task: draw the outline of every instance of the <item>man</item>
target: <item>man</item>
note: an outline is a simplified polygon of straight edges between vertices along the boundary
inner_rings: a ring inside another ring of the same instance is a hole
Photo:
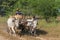
[[[18,19],[16,18],[21,19],[23,18],[23,15],[20,9],[18,8],[17,7],[15,18]]]
[[[17,8],[16,12],[16,16],[18,13],[18,15],[22,15],[22,12]]]

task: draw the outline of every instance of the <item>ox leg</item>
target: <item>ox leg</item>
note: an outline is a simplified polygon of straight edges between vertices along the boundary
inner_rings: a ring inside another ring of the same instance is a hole
[[[15,27],[12,27],[13,35],[14,36],[16,36]]]
[[[36,33],[36,30],[34,28],[33,35],[37,34]]]
[[[7,28],[9,29],[9,33],[11,36],[12,32],[12,28],[11,27]]]
[[[31,29],[31,33],[34,37],[36,34],[36,29],[34,28]]]
[[[12,29],[14,35],[15,33],[15,31],[13,26]]]
[[[30,25],[29,29],[29,33],[32,34],[32,27]]]

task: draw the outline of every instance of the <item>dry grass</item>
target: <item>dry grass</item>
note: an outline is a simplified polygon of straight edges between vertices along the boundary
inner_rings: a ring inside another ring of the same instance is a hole
[[[7,17],[0,17],[0,23],[5,23],[7,21]]]
[[[60,38],[60,22],[58,23],[54,21],[55,22],[48,23],[44,20],[39,20],[39,22],[38,29],[45,30],[47,33],[47,35],[40,35],[42,36],[51,37],[55,37]]]

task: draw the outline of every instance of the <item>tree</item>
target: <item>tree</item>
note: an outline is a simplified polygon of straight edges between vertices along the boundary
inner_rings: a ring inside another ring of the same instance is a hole
[[[58,7],[57,4],[58,3],[54,0],[5,0],[1,2],[0,6],[2,6],[2,4],[5,9],[6,14],[9,15],[11,14],[11,12],[15,12],[16,10],[16,8],[20,8],[20,9],[24,14],[29,15],[27,14],[32,15],[38,15],[42,16],[47,20],[51,17],[55,17],[56,19],[57,15],[57,11],[56,13]],[[2,9],[2,8],[1,7],[1,9]],[[13,13],[13,14],[14,14],[15,13]]]

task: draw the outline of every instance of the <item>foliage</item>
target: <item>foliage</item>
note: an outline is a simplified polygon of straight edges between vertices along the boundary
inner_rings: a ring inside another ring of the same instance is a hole
[[[22,14],[31,15],[38,15],[43,16],[46,20],[50,18],[51,17],[55,17],[56,19],[57,15],[57,12],[59,15],[58,10],[58,8],[60,8],[59,2],[60,2],[59,0],[55,1],[57,0],[1,0],[0,2],[0,14],[2,14],[4,13],[1,13],[1,11],[3,8],[5,12],[4,12],[6,15],[15,14],[16,8],[18,8],[24,13]]]

